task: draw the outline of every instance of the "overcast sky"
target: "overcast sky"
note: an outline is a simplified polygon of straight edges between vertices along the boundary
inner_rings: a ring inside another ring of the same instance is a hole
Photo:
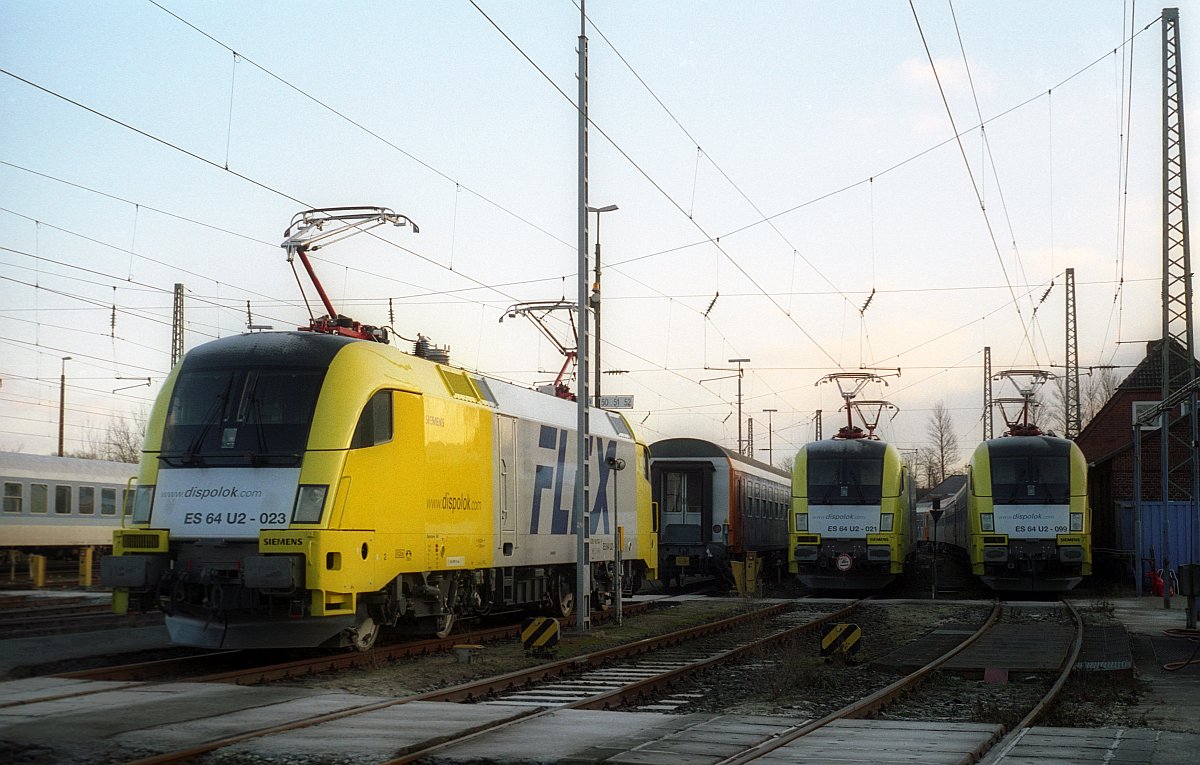
[[[1060,373],[1065,359],[1064,271],[1075,270],[1081,365],[1116,365],[1123,376],[1161,332],[1161,6],[1112,0],[1001,2],[809,2],[649,2],[589,1],[590,205],[619,205],[602,219],[603,357],[604,393],[633,395],[632,423],[645,441],[688,434],[737,448],[737,380],[728,359],[745,358],[743,417],[754,417],[756,455],[765,459],[770,408],[775,462],[813,438],[813,412],[822,408],[826,438],[844,417],[835,386],[816,383],[828,373],[865,368],[901,371],[861,394],[899,407],[879,432],[904,448],[924,447],[931,408],[942,401],[952,415],[964,460],[982,436],[983,348],[991,346],[993,370],[1036,367]],[[172,287],[186,285],[186,349],[259,323],[285,329],[307,324],[307,310],[280,244],[291,216],[308,207],[379,204],[406,215],[421,227],[380,229],[319,252],[316,267],[339,312],[450,348],[452,363],[527,385],[552,381],[563,360],[528,320],[499,318],[515,302],[576,296],[578,8],[567,0],[362,3],[126,1],[45,3],[8,0],[0,5],[0,91],[5,119],[0,151],[0,449],[51,454],[57,443],[59,374],[67,376],[67,450],[83,448],[111,419],[147,409],[170,367]],[[1185,88],[1200,75],[1200,5],[1180,3]]]

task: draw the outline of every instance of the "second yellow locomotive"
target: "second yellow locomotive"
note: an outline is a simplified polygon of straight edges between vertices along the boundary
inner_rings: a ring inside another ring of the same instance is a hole
[[[986,585],[997,590],[1069,591],[1091,572],[1091,533],[1087,489],[1087,462],[1081,450],[1073,441],[1039,433],[1032,435],[1011,435],[982,442],[971,458],[967,490],[967,513],[959,520],[950,519],[948,534],[961,539],[971,562],[972,570]],[[958,530],[955,523],[965,524]]]
[[[789,550],[790,569],[807,586],[817,588],[870,589],[883,587],[904,571],[914,547],[911,512],[914,505],[914,489],[896,446],[869,438],[836,438],[807,444],[797,453],[792,478],[791,544]]]

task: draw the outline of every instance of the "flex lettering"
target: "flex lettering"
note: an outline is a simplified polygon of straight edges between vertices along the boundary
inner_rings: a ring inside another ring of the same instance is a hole
[[[550,489],[553,482],[553,500],[551,514],[551,534],[568,534],[569,513],[563,508],[562,498],[568,435],[566,430],[560,431],[550,426],[542,425],[539,434],[539,447],[555,452],[555,463],[551,465],[540,464],[536,466],[534,491],[530,530],[531,534],[539,534],[541,504],[544,491]]]
[[[553,464],[535,464],[535,469],[530,529],[530,534],[538,534],[540,530],[543,498],[546,492],[553,491],[550,533],[564,535],[574,533],[578,520],[575,513],[567,510],[564,506],[563,497],[566,480],[567,454],[570,432],[543,425],[540,430],[538,447],[553,453]],[[616,457],[618,443],[614,440],[606,445],[601,438],[588,438],[587,453],[589,463],[596,464],[595,479],[589,485],[594,497],[590,526],[592,533],[610,533],[611,522],[609,518],[608,485],[611,469],[608,465],[608,460]]]
[[[609,474],[613,472],[609,466],[609,459],[615,459],[617,450],[617,441],[612,441],[604,448],[602,439],[596,437],[595,441],[601,447],[595,452],[603,452],[595,463],[598,467],[597,478],[593,489],[595,500],[590,516],[592,533],[601,532],[605,534],[610,533],[610,526],[607,493],[609,482]],[[599,529],[602,521],[603,528]]]

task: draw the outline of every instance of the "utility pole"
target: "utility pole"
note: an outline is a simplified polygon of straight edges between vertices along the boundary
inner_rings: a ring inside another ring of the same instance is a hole
[[[738,439],[738,450],[739,454],[745,454],[743,437],[742,410],[742,379],[744,375],[742,364],[751,362],[749,358],[728,359],[729,363],[737,363],[738,391],[737,395]]]
[[[73,358],[69,356],[61,357],[60,386],[59,419],[58,438],[58,457],[64,456],[64,436],[65,414],[65,362]]]
[[[617,205],[607,205],[602,207],[596,207],[588,206],[586,211],[596,213],[597,232],[595,247],[594,270],[594,280],[592,288],[591,303],[595,320],[595,407],[600,408],[601,390],[601,292],[600,288],[601,272],[601,213],[615,211],[619,209]]]
[[[575,593],[576,627],[581,633],[590,629],[591,594],[590,558],[590,523],[587,449],[589,433],[588,356],[588,295],[587,262],[588,138],[587,51],[585,0],[580,0],[580,33],[578,39],[578,200],[577,295],[578,349],[577,366],[578,372],[576,470],[573,501],[577,540],[576,585]]]
[[[813,440],[819,441],[823,439],[822,428],[822,415],[823,413],[821,409],[817,409],[814,416],[815,424],[815,439]]]
[[[773,414],[779,410],[774,408],[762,409],[763,412],[768,414],[768,445],[767,449],[768,453],[768,464],[774,466],[773,457]]]

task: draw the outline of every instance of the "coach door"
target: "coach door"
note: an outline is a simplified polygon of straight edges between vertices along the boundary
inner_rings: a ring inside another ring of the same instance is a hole
[[[496,461],[496,488],[500,517],[500,539],[501,553],[504,557],[513,555],[515,550],[516,534],[517,473],[515,444],[516,436],[516,420],[508,416],[496,414],[496,438],[497,442]]]

